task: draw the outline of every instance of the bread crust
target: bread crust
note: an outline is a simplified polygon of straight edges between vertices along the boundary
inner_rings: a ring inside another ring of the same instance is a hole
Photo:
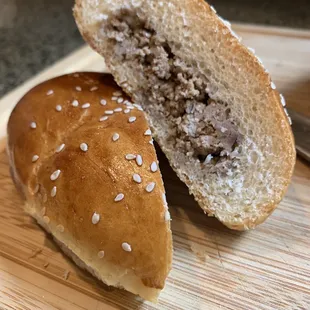
[[[145,133],[149,127],[144,115],[140,108],[124,101],[129,100],[113,80],[111,75],[95,73],[77,73],[58,77],[45,82],[33,88],[21,99],[12,112],[8,124],[8,150],[12,175],[17,188],[26,201],[25,210],[30,214],[61,243],[76,256],[101,280],[109,285],[121,287],[151,301],[156,301],[171,268],[172,246],[170,222],[164,218],[168,211],[165,199],[165,193],[154,147],[150,142],[153,138]],[[141,155],[142,163],[134,159],[125,159],[127,154]],[[142,178],[140,183],[134,182],[133,174],[137,174]],[[147,185],[154,182],[155,186],[152,191],[147,191]],[[150,167],[154,161],[157,169],[153,172]],[[104,251],[104,257],[100,257],[100,251]],[[74,100],[78,102],[78,106],[73,105]],[[128,253],[128,244],[132,251]],[[100,122],[102,116],[107,117]]]
[[[257,210],[256,214],[237,218],[225,216],[217,211],[209,200],[208,196],[197,182],[191,181],[187,172],[182,169],[173,157],[171,149],[167,145],[160,131],[160,126],[155,125],[151,114],[146,115],[154,132],[155,138],[169,160],[172,167],[182,181],[186,183],[189,189],[205,212],[214,215],[228,227],[239,230],[250,229],[263,222],[274,210],[284,196],[293,173],[296,157],[293,136],[288,119],[281,103],[281,98],[267,71],[263,67],[259,59],[248,48],[241,44],[238,38],[231,30],[227,22],[220,19],[212,8],[204,0],[172,0],[168,2],[162,0],[163,6],[173,6],[174,10],[169,11],[169,17],[178,23],[182,16],[186,16],[186,30],[193,35],[186,40],[197,44],[197,40],[208,42],[208,37],[215,38],[220,47],[217,51],[218,59],[222,58],[227,59],[232,55],[236,56],[234,60],[239,67],[241,73],[235,76],[240,79],[236,87],[241,89],[246,84],[249,89],[244,90],[250,97],[258,90],[263,94],[263,98],[253,105],[263,111],[262,105],[266,111],[266,121],[264,117],[258,124],[262,129],[262,135],[269,135],[273,141],[273,152],[282,168],[274,178],[280,184],[275,186],[275,194],[266,201],[256,205]],[[126,7],[128,2],[122,1],[101,1],[97,7],[96,1],[76,0],[74,15],[78,26],[82,35],[92,48],[105,57],[106,62],[117,82],[121,85],[124,77],[121,67],[116,67],[110,60],[110,51],[106,51],[104,38],[100,37],[98,30],[102,20],[94,18],[101,14],[108,16],[114,10]],[[134,7],[139,8],[140,6],[150,13],[152,5],[157,5],[157,1],[150,1],[138,0],[129,2]],[[159,24],[159,17],[155,13],[149,15],[153,25],[155,24],[159,32],[167,28],[168,17]],[[137,94],[134,89],[122,87],[131,96],[137,99]],[[182,48],[180,43],[180,53],[186,60],[190,57]],[[177,36],[176,34],[167,31],[162,35],[168,37]],[[197,63],[201,55],[196,55]],[[181,21],[178,28],[184,27]],[[199,64],[203,65],[203,59]]]

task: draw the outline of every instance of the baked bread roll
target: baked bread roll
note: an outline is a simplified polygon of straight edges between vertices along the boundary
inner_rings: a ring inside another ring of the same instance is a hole
[[[165,192],[149,127],[143,113],[138,105],[133,105],[113,80],[112,76],[95,73],[76,73],[55,78],[38,85],[27,93],[20,101],[11,114],[8,125],[8,150],[12,175],[17,188],[25,200],[25,211],[35,218],[44,229],[51,233],[64,252],[70,256],[80,266],[108,285],[120,287],[151,301],[156,301],[171,267],[172,253],[172,243],[170,225],[170,217],[165,198]]]
[[[206,213],[216,217],[228,227],[239,230],[250,229],[263,222],[272,212],[281,200],[291,179],[295,161],[295,153],[294,142],[288,118],[282,106],[285,102],[283,96],[279,95],[269,75],[253,52],[241,44],[239,38],[231,31],[229,23],[217,16],[215,10],[202,0],[172,0],[166,1],[144,0],[76,0],[74,11],[76,21],[81,33],[87,42],[99,53],[104,56],[107,64],[119,85],[139,104],[143,106],[155,138],[166,155],[173,168]]]

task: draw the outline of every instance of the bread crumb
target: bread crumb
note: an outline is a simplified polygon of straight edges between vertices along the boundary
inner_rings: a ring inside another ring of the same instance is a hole
[[[34,258],[39,254],[42,252],[42,248],[37,248],[37,249],[32,252],[32,254],[27,258],[31,259],[29,258]]]
[[[68,280],[70,273],[70,271],[69,270],[65,270],[64,275],[63,273],[63,278],[66,280]]]

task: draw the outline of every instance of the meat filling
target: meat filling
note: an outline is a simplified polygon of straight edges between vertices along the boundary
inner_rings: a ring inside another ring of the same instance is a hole
[[[231,169],[236,158],[236,147],[241,142],[242,138],[231,115],[229,107],[223,102],[216,102],[208,96],[208,82],[206,78],[197,74],[194,69],[183,61],[172,52],[167,41],[161,39],[149,25],[128,12],[123,12],[117,16],[111,18],[105,28],[106,34],[113,44],[114,48],[113,60],[124,63],[140,72],[141,83],[140,84],[141,90],[147,97],[149,102],[164,115],[173,126],[172,132],[174,147],[185,154],[199,159],[202,163],[210,165],[226,172]]]

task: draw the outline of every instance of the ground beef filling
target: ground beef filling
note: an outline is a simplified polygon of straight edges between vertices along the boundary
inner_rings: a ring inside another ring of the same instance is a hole
[[[173,126],[172,132],[174,147],[188,155],[196,157],[205,164],[211,164],[226,170],[231,169],[233,159],[237,156],[231,156],[236,147],[240,143],[241,137],[234,122],[230,116],[230,109],[225,103],[213,101],[208,95],[208,81],[204,78],[197,75],[192,68],[185,63],[178,57],[173,54],[167,42],[160,39],[158,35],[150,28],[148,24],[136,18],[126,12],[117,17],[111,18],[105,28],[105,32],[115,46],[113,58],[119,62],[126,63],[140,72],[142,81],[140,88],[148,97],[150,102],[158,108]],[[226,165],[229,158],[230,165]]]

